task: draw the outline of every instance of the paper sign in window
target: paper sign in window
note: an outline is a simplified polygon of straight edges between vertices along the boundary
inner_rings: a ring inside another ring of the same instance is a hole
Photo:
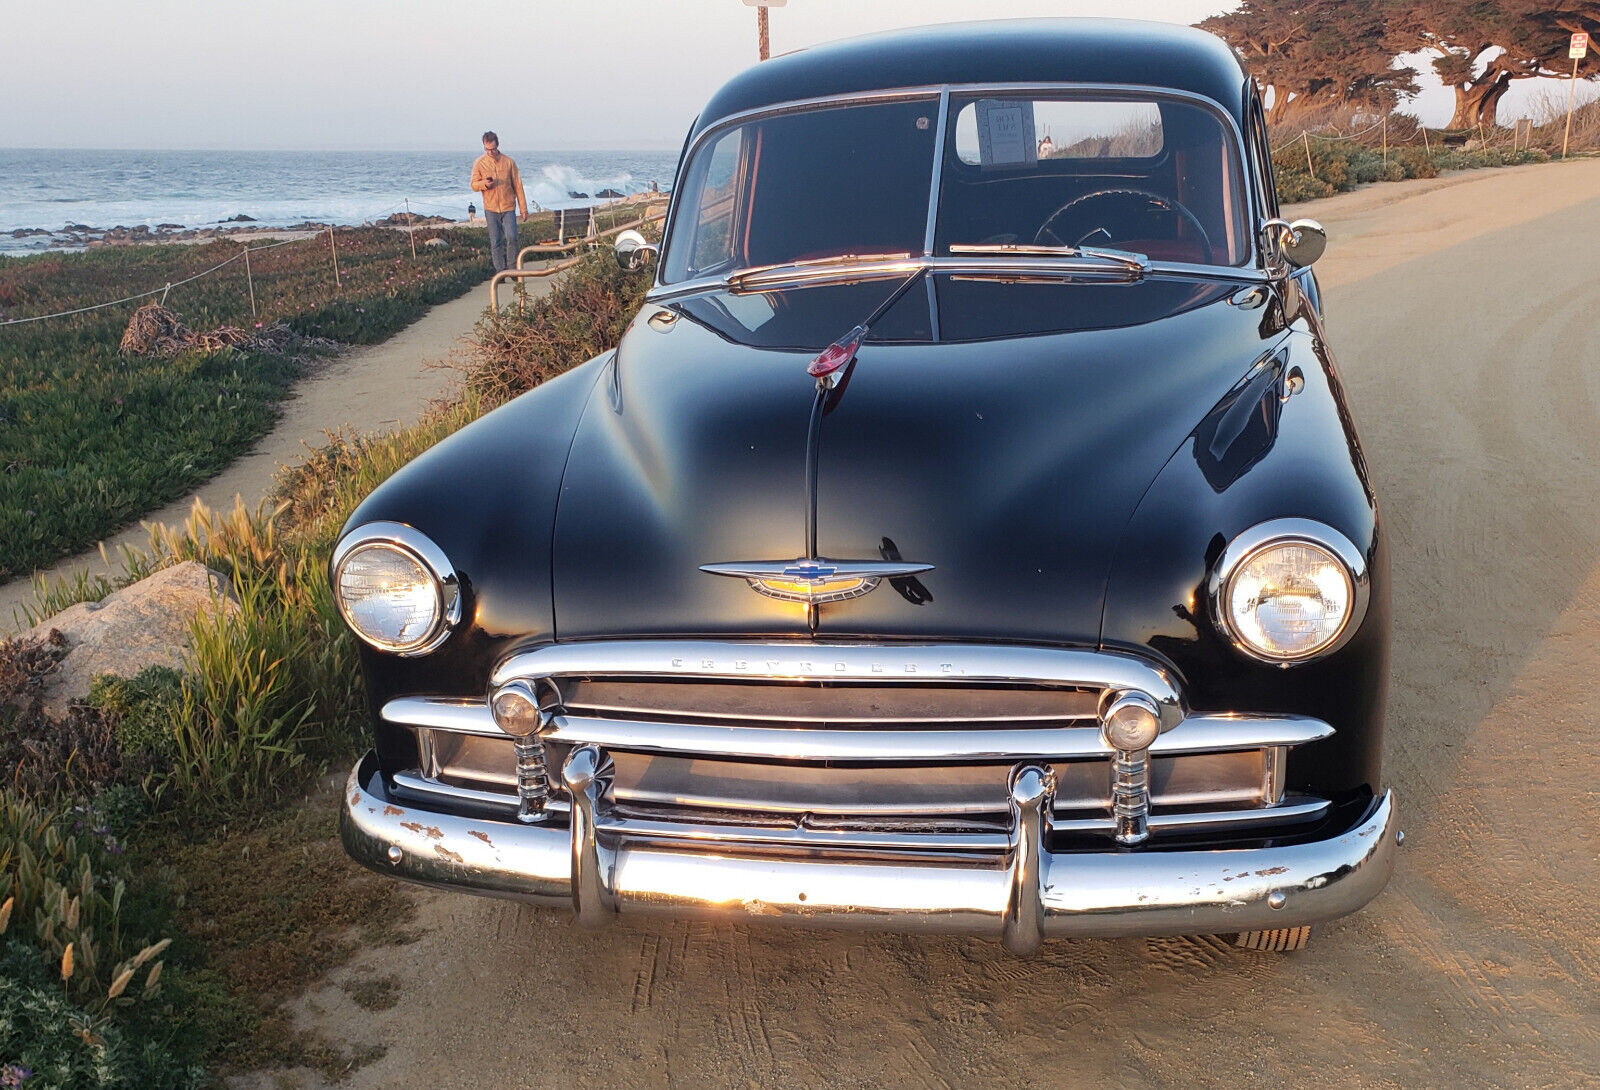
[[[1030,165],[1036,162],[1036,140],[1032,101],[980,99],[975,104],[980,163],[984,166]]]

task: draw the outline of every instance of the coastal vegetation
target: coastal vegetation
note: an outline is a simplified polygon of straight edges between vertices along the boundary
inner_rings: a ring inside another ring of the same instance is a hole
[[[0,260],[0,577],[14,578],[80,550],[217,473],[268,429],[296,377],[334,342],[355,344],[379,341],[420,316],[428,307],[458,296],[482,281],[489,271],[482,231],[450,231],[445,245],[420,247],[414,260],[405,234],[376,228],[337,232],[339,279],[335,279],[328,235],[251,250],[247,271],[241,247],[231,242],[121,247]],[[274,350],[190,350],[171,355],[134,356],[118,352],[119,342],[137,305],[158,300],[196,331],[231,326],[250,331],[282,327]],[[154,287],[156,296],[44,320],[27,320],[116,300]]]
[[[382,1054],[376,1046],[328,1040],[296,1028],[281,1004],[366,944],[409,941],[410,901],[394,883],[360,872],[344,858],[334,830],[337,791],[361,741],[367,712],[355,664],[356,647],[333,609],[325,562],[328,548],[348,514],[376,484],[440,439],[506,400],[611,346],[641,302],[646,277],[623,275],[605,255],[591,254],[568,272],[548,297],[482,321],[465,366],[464,393],[412,426],[386,435],[341,434],[283,475],[271,505],[219,514],[199,506],[184,526],[153,530],[148,547],[123,553],[124,583],[177,560],[195,559],[226,576],[240,609],[195,619],[184,670],[148,670],[133,679],[104,679],[62,719],[45,714],[34,695],[61,650],[48,644],[0,640],[0,758],[11,773],[0,796],[0,1000],[0,1060],[29,1071],[27,1086],[193,1086],[255,1066],[309,1064],[331,1079]],[[78,581],[47,588],[50,609],[111,592],[111,583]],[[379,1006],[394,1002],[392,980],[350,982],[352,1000]]]

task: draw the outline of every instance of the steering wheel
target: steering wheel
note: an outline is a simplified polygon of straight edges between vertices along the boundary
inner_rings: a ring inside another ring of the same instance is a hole
[[[1147,190],[1135,188],[1107,188],[1081,195],[1055,210],[1040,226],[1034,237],[1035,245],[1082,245],[1097,231],[1106,235],[1108,245],[1115,246],[1116,240],[1103,225],[1097,225],[1085,233],[1079,234],[1069,226],[1072,218],[1082,217],[1084,213],[1080,207],[1097,202],[1121,203],[1137,214],[1147,212],[1149,206],[1182,219],[1192,226],[1204,253],[1203,263],[1212,263],[1213,253],[1209,238],[1199,219],[1181,202]],[[1061,235],[1072,237],[1070,244]],[[1068,216],[1076,209],[1076,217]]]

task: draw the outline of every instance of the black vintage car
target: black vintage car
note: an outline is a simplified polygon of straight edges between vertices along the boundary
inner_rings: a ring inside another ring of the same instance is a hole
[[[343,811],[343,843],[358,861],[403,879],[572,907],[585,923],[645,910],[840,926],[988,933],[1025,952],[1047,937],[1225,932],[1256,948],[1296,948],[1315,923],[1357,910],[1384,887],[1401,833],[1379,775],[1388,629],[1385,552],[1374,495],[1323,331],[1311,264],[1323,246],[1319,226],[1279,220],[1262,111],[1254,85],[1223,43],[1194,29],[1141,23],[1054,21],[947,26],[847,41],[764,62],[720,89],[690,130],[660,250],[636,235],[618,240],[618,259],[655,268],[653,289],[619,345],[450,437],[376,490],[351,517],[331,561],[336,598],[363,647],[376,747],[351,773]]]

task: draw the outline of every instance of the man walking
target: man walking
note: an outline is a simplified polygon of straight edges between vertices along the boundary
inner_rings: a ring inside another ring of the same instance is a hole
[[[472,169],[470,188],[482,193],[485,219],[488,229],[492,263],[497,272],[513,266],[517,249],[517,211],[525,219],[528,213],[527,200],[516,164],[511,158],[500,153],[498,135],[490,130],[481,136],[485,154],[476,160]]]

